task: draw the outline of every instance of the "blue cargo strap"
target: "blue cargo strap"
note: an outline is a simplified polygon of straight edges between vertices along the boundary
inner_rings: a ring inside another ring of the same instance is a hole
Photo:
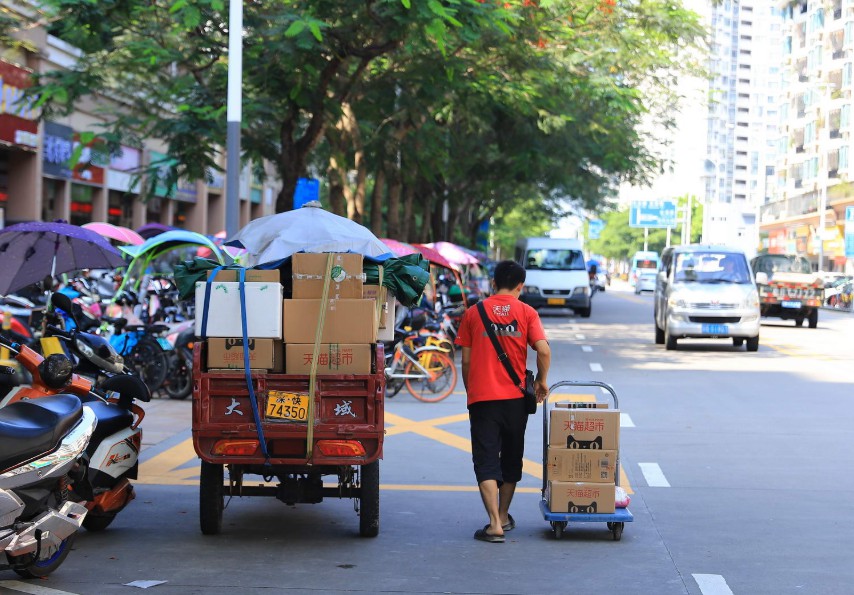
[[[201,331],[200,337],[205,338],[207,337],[206,333],[210,299],[213,281],[219,271],[223,269],[223,265],[219,265],[211,270],[206,282],[206,283],[202,314]]]
[[[270,465],[270,457],[265,439],[256,398],[253,386],[250,365],[246,310],[244,285],[245,283],[245,268],[238,269],[239,289],[240,305],[242,332],[244,371],[251,404],[254,421],[256,425],[257,434],[260,442],[261,449],[265,457],[265,465]]]

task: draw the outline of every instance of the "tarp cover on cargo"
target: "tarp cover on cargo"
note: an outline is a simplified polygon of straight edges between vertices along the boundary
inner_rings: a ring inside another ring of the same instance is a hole
[[[417,303],[429,279],[429,264],[419,253],[399,258],[390,258],[380,261],[365,256],[363,268],[366,278],[365,284],[379,284],[379,267],[383,266],[383,277],[382,284],[388,288],[403,305],[411,306]],[[195,256],[193,259],[181,262],[174,268],[174,278],[182,300],[193,296],[196,282],[205,281],[208,271],[218,266],[218,262]],[[280,268],[282,275],[283,286],[290,287],[291,264],[290,257],[271,266],[266,266],[258,268]],[[225,266],[224,269],[240,269],[238,265]]]

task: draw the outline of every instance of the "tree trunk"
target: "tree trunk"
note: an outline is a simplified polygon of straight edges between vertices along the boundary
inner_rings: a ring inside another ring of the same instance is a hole
[[[403,187],[404,206],[403,215],[400,228],[400,238],[405,242],[409,243],[413,241],[414,231],[413,220],[414,222],[414,200],[415,198],[414,185],[411,182]]]
[[[346,182],[346,173],[341,170],[339,161],[333,154],[330,158],[327,170],[327,177],[329,185],[329,200],[331,212],[340,216],[346,216],[346,201],[344,193],[344,185]]]
[[[400,212],[402,188],[401,178],[399,170],[392,164],[386,164],[388,168],[387,176],[389,180],[388,189],[387,233],[389,238],[396,239],[402,237],[401,230]]]
[[[426,196],[419,197],[422,204],[422,216],[421,227],[418,231],[418,243],[428,243],[431,233],[431,228],[433,224],[433,196],[432,193]]]
[[[349,218],[359,223],[363,222],[365,211],[365,202],[367,178],[365,155],[356,117],[350,104],[345,102],[342,106],[341,117],[335,127],[341,131],[342,140],[347,139],[354,152],[354,168],[356,172],[356,180],[355,187],[344,193],[347,200],[347,213]]]
[[[382,211],[383,199],[386,183],[386,173],[382,162],[375,175],[374,186],[371,199],[370,230],[378,237],[385,237],[383,233],[383,215]]]

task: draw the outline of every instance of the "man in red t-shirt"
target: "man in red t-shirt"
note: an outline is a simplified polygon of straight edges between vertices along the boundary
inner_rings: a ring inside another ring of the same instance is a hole
[[[521,479],[527,418],[521,386],[514,384],[501,361],[486,331],[476,307],[471,307],[464,313],[455,343],[462,347],[462,374],[466,389],[471,431],[473,464],[481,496],[489,518],[489,524],[475,533],[475,539],[495,543],[505,542],[504,532],[515,528],[515,522],[508,512],[517,483]],[[519,300],[526,276],[525,268],[510,260],[497,264],[493,277],[496,293],[483,302],[497,338],[518,378],[524,379],[528,346],[537,352],[536,394],[538,402],[542,402],[548,394],[547,376],[550,364],[550,349],[543,327],[536,310]]]

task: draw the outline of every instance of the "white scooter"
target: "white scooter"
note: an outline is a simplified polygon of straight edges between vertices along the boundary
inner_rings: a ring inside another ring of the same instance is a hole
[[[72,542],[87,513],[85,506],[68,500],[68,483],[86,472],[80,460],[96,427],[95,413],[84,407],[76,396],[61,394],[37,399],[19,401],[0,408],[0,568],[10,568],[25,578],[45,577],[58,568],[70,551]]]

